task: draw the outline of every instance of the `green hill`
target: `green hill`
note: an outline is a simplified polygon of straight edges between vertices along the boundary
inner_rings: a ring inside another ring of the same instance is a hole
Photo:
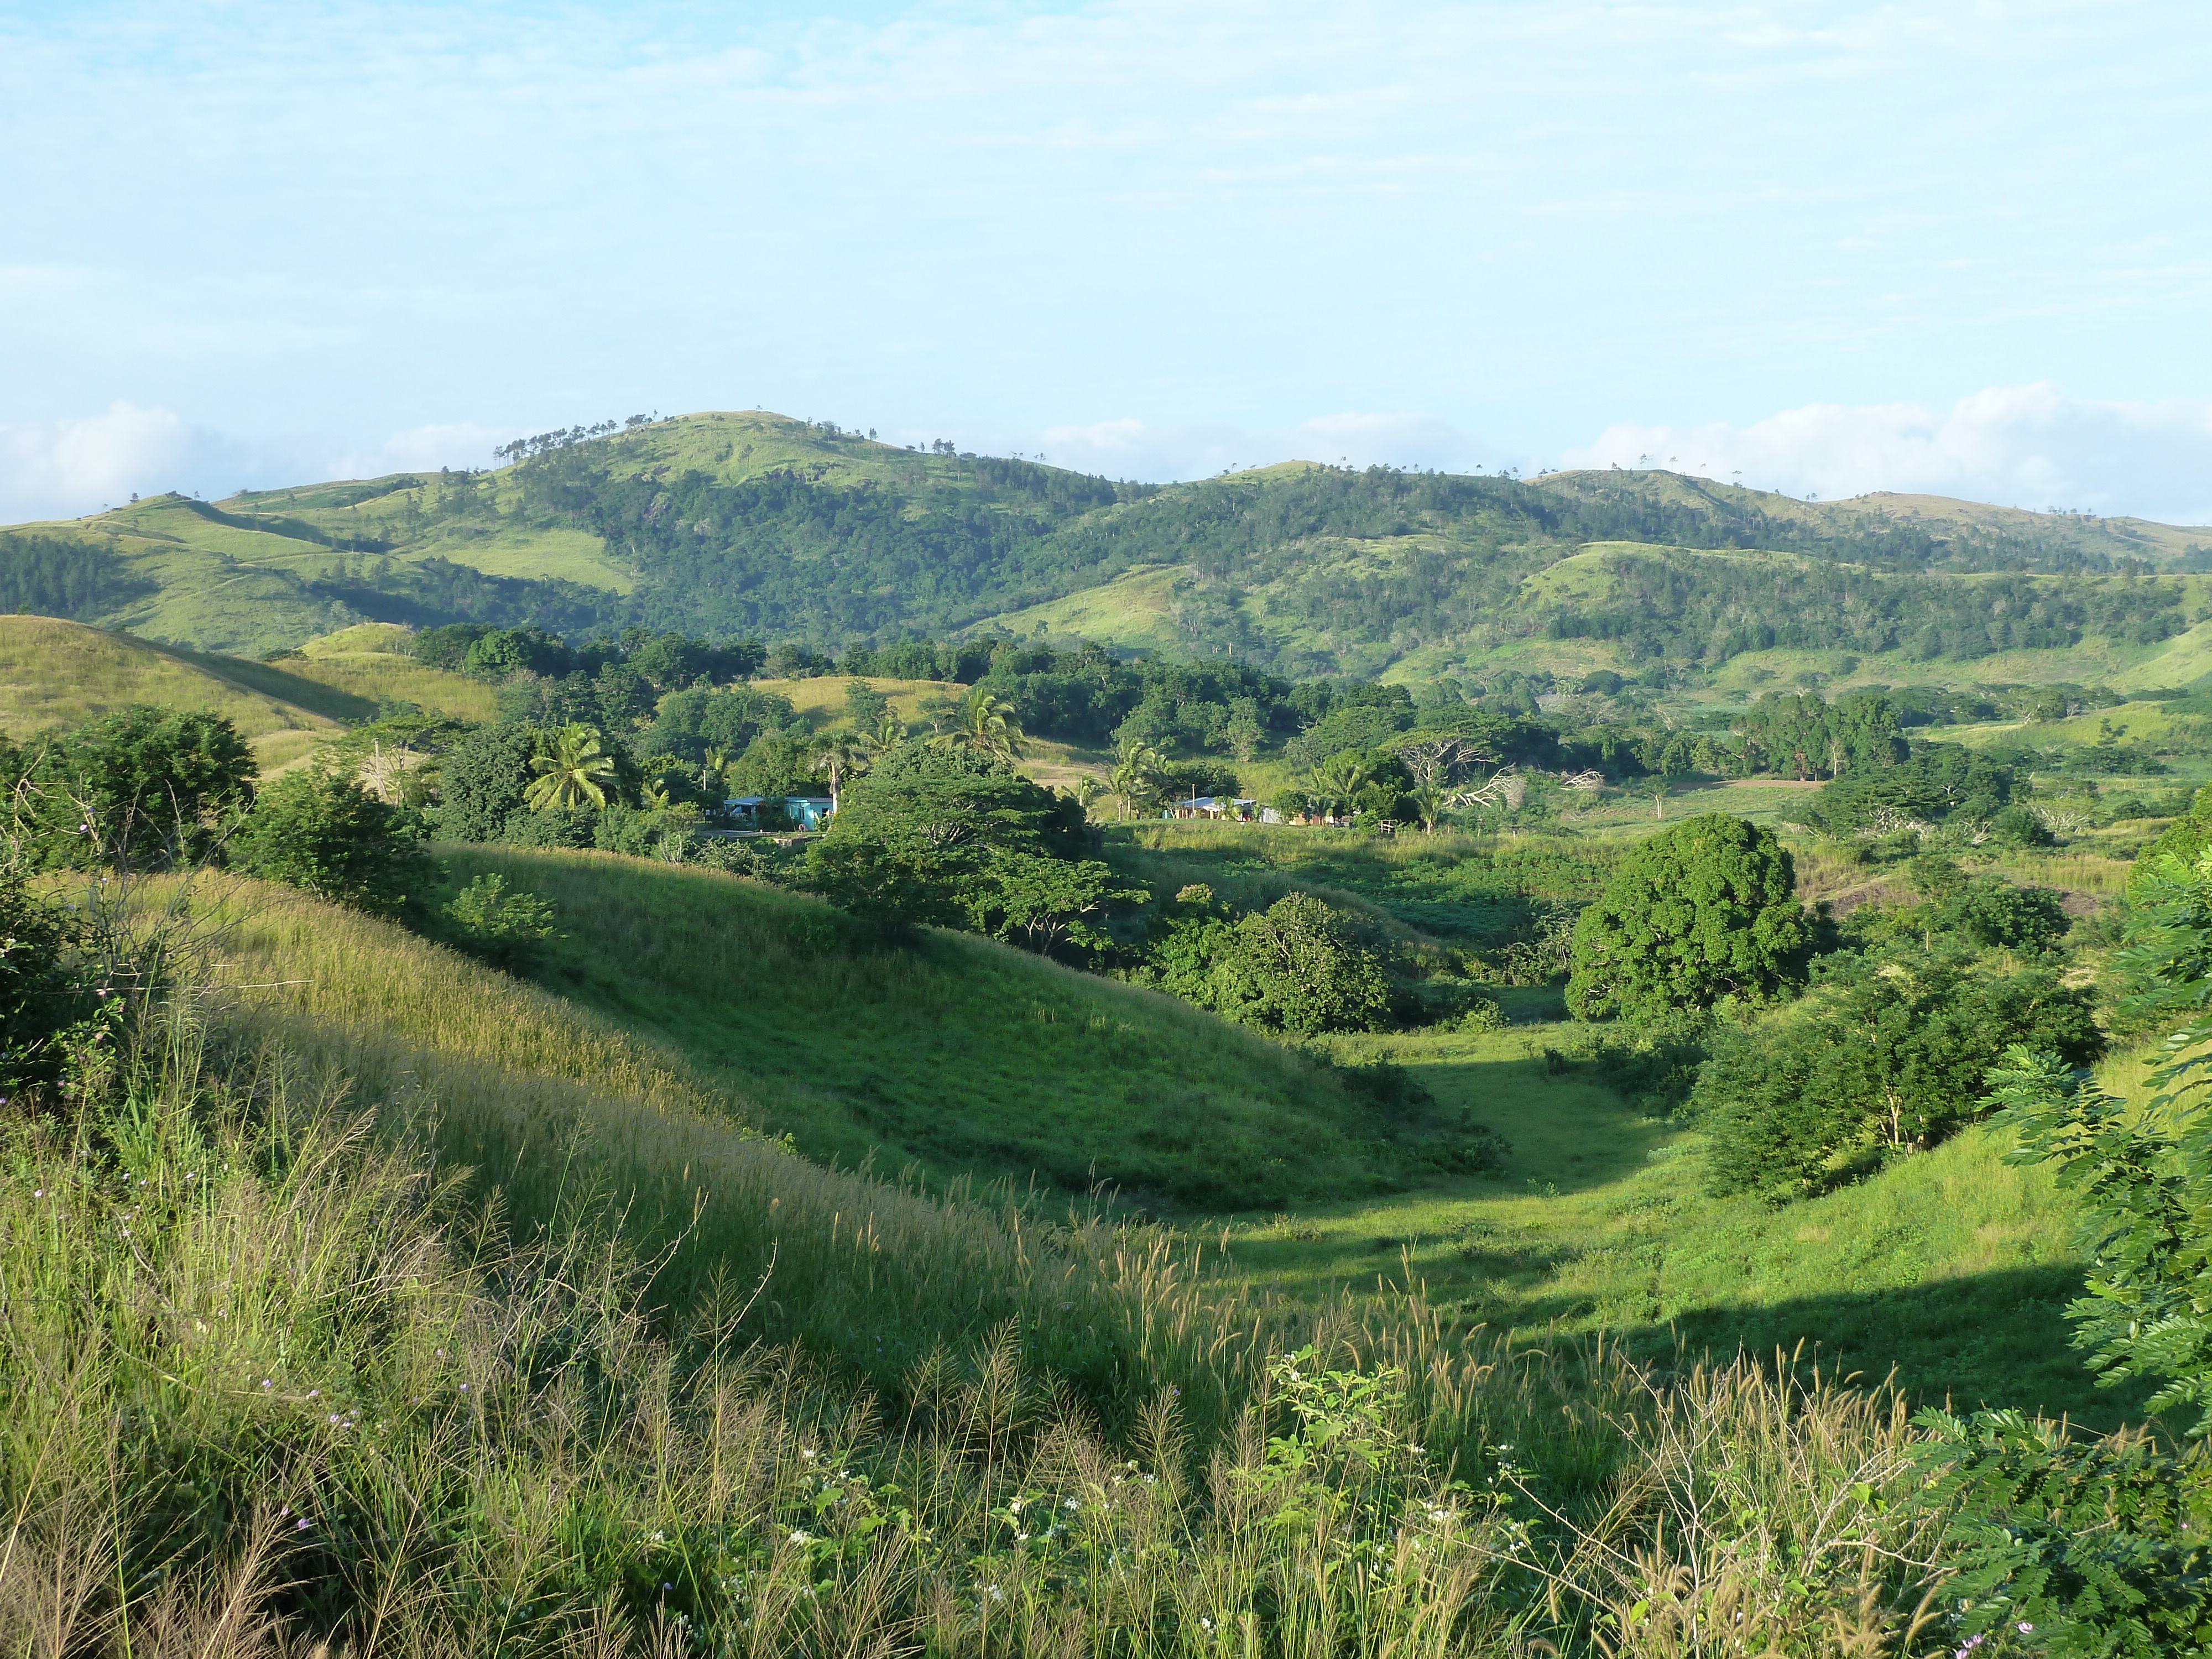
[[[442,851],[458,878],[493,872],[556,902],[564,934],[536,975],[548,988],[684,1054],[771,1133],[790,1133],[810,1156],[893,1168],[917,1159],[933,1177],[1006,1176],[1079,1193],[1103,1183],[1142,1203],[1250,1209],[1317,1195],[1401,1187],[1426,1169],[1424,1149],[1455,1143],[1458,1121],[1381,1103],[1334,1072],[1174,1000],[1057,966],[1029,953],[963,934],[933,933],[912,947],[879,948],[822,902],[705,872],[595,854],[453,847]]]
[[[1568,670],[1670,659],[1716,667],[1763,651],[1839,653],[1917,664],[2025,653],[2048,672],[2006,663],[2008,678],[2078,678],[2089,671],[2131,674],[2203,617],[2204,596],[2176,574],[2204,564],[2206,532],[1905,495],[1813,503],[1661,471],[1563,473],[1527,481],[1289,464],[1168,488],[1113,482],[1024,460],[907,449],[756,410],[540,434],[488,473],[408,474],[246,493],[216,503],[165,495],[78,520],[0,532],[0,600],[209,649],[260,655],[359,623],[532,622],[566,633],[629,625],[807,641],[822,647],[984,628],[1071,632],[1130,648],[1241,658],[1289,673],[1440,674],[1497,656]]]
[[[353,725],[376,717],[381,699],[404,700],[464,718],[487,719],[492,714],[490,688],[390,651],[391,640],[354,634],[332,636],[274,664],[176,647],[46,616],[0,616],[0,732],[18,741],[143,702],[217,714],[228,718],[251,743],[264,772],[282,766]]]

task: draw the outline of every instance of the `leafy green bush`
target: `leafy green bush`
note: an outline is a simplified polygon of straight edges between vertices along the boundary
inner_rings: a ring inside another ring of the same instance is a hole
[[[2074,927],[2057,891],[2019,886],[1992,872],[1969,877],[1948,859],[1929,855],[1916,858],[1906,868],[1906,881],[1923,901],[1916,906],[1863,905],[1838,924],[1841,939],[1855,948],[1877,948],[1900,940],[1920,940],[1931,947],[1939,939],[1979,949],[2002,949],[2034,956],[2056,949]]]
[[[78,927],[59,902],[32,890],[21,870],[0,871],[0,1097],[11,1097],[27,1083],[46,1080],[52,1071],[51,1040],[80,1016],[87,995],[71,981],[66,968],[66,954]]]
[[[1607,879],[1602,895],[1583,912],[1572,932],[1567,1006],[1577,1019],[1597,1019],[1612,1013],[1639,1018],[1680,1008],[1710,1006],[1725,996],[1756,1003],[1771,999],[1802,980],[1813,939],[1811,924],[1795,898],[1795,865],[1771,831],[1730,816],[1694,817],[1651,837],[1626,854]]]
[[[2021,1633],[2048,1654],[2150,1659],[2212,1649],[2212,1328],[2205,1320],[2205,1285],[2212,1280],[2212,1133],[2207,1133],[2208,1043],[2212,1034],[2212,856],[2187,865],[2178,855],[2138,886],[2128,953],[2141,1018],[2176,1027],[2147,1108],[2103,1093],[2055,1055],[2015,1046],[1992,1081],[1998,1126],[2018,1137],[2008,1162],[2051,1164],[2079,1201],[2078,1252],[2093,1263],[2082,1296],[2069,1307],[2074,1340],[2103,1383],[2154,1382],[2149,1409],[2192,1413],[2186,1448],[2178,1454],[2142,1433],[2087,1443],[2012,1413],[1923,1413],[1924,1504],[1948,1514],[1944,1544],[1958,1564],[1959,1628],[1969,1638]]]
[[[8,787],[15,836],[23,855],[37,868],[86,868],[108,864],[124,871],[155,870],[202,861],[215,850],[225,829],[251,803],[257,769],[252,753],[230,721],[220,716],[136,705],[40,743],[33,750],[0,752],[0,784]]]
[[[351,780],[311,766],[289,774],[262,791],[252,809],[225,848],[229,863],[249,874],[292,885],[375,914],[393,915],[426,872],[415,817],[379,801]]]
[[[502,875],[479,875],[444,907],[442,914],[453,927],[459,945],[492,965],[509,969],[525,964],[544,942],[555,937],[555,907],[542,896],[526,890],[508,890]]]
[[[2062,1425],[2006,1409],[1963,1417],[1929,1408],[1914,1420],[1929,1438],[1915,1451],[1924,1483],[1915,1507],[1946,1516],[1944,1540],[1956,1573],[1949,1586],[1960,1651],[1978,1656],[1995,1637],[1995,1653],[2037,1653],[2100,1659],[2165,1659],[2166,1656],[2201,1653],[2212,1633],[2212,1518],[2201,1457],[2178,1458],[2141,1433],[2084,1443],[2066,1435]]]
[[[2148,850],[2139,855],[2129,880],[2127,896],[2131,905],[2142,902],[2156,884],[2188,881],[2200,854],[2212,840],[2212,784],[2199,789],[2185,814],[2168,825]]]
[[[1205,1006],[1258,1029],[1306,1035],[1380,1029],[1387,1024],[1391,1005],[1390,988],[1379,957],[1356,942],[1343,916],[1311,895],[1292,892],[1262,912],[1246,915],[1229,928],[1206,979]]]

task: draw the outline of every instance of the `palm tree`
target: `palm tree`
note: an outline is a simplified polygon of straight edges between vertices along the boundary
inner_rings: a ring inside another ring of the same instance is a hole
[[[1074,785],[1066,792],[1087,815],[1090,808],[1095,802],[1109,793],[1105,784],[1095,776],[1085,774],[1079,776]]]
[[[1443,812],[1453,803],[1453,791],[1438,783],[1432,781],[1418,785],[1412,793],[1418,817],[1425,832],[1433,834]]]
[[[844,781],[866,769],[870,758],[863,740],[848,731],[837,731],[825,738],[813,763],[827,776],[830,794],[832,816],[838,811]]]
[[[615,759],[602,750],[599,733],[589,726],[574,722],[561,728],[555,736],[553,751],[533,757],[530,769],[538,775],[525,793],[526,804],[534,810],[574,807],[587,804],[601,811],[606,806],[608,789],[617,778]]]
[[[933,741],[944,747],[963,747],[1012,763],[1024,754],[1024,738],[1012,706],[991,693],[980,691],[972,695],[962,708],[957,723],[938,734]]]
[[[1133,738],[1125,739],[1117,750],[1116,763],[1109,780],[1110,790],[1122,800],[1124,818],[1132,816],[1139,800],[1149,799],[1156,792],[1166,761],[1159,751]]]
[[[1359,792],[1376,779],[1376,769],[1365,756],[1356,750],[1346,750],[1334,757],[1315,769],[1309,784],[1312,793],[1333,809],[1327,816],[1334,816],[1334,808],[1338,803],[1352,804]]]
[[[871,763],[878,760],[907,740],[908,732],[905,724],[894,711],[886,708],[879,716],[877,726],[872,732],[864,732],[856,739],[857,745]]]

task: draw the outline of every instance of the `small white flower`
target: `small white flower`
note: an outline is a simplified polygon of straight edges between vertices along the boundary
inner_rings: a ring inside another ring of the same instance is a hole
[[[801,1529],[793,1529],[789,1535],[789,1542],[795,1546],[803,1547],[811,1543],[813,1540],[812,1535]]]

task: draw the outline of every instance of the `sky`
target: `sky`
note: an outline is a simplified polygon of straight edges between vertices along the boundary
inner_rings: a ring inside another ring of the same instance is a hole
[[[752,408],[1158,481],[1294,458],[1491,471],[1644,463],[1827,498],[1883,489],[2212,523],[2212,14],[2200,5],[2052,0],[1741,4],[1118,0],[1108,3],[388,4],[0,2],[0,521],[88,512],[138,491],[232,489],[449,464],[483,465],[509,436],[634,413]]]

